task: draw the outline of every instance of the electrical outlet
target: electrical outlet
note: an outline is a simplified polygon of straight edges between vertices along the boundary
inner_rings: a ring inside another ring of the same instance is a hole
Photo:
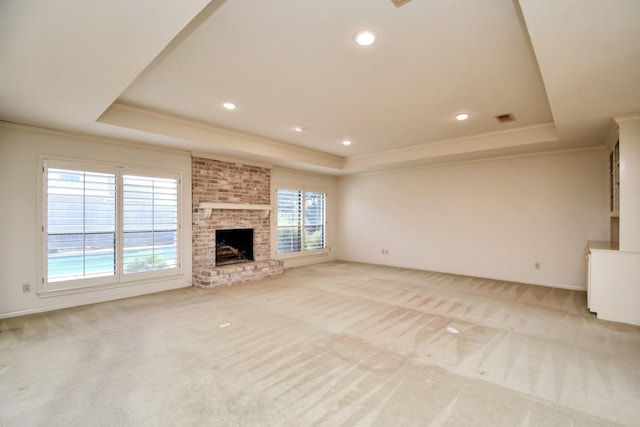
[[[31,285],[29,283],[26,283],[22,284],[22,291],[23,293],[27,293],[31,292]]]

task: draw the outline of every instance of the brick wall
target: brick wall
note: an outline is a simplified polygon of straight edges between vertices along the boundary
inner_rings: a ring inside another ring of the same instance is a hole
[[[213,210],[210,218],[204,220],[202,211],[198,207],[201,202],[237,203],[244,204],[270,204],[270,170],[266,168],[214,160],[205,158],[192,157],[193,241],[193,282],[195,286],[206,287],[216,286],[213,280],[222,270],[234,272],[234,268],[215,267],[215,229],[254,228],[254,258],[256,262],[268,261],[270,257],[270,218],[261,218],[262,211],[244,210]],[[254,266],[238,267],[237,281],[232,277],[227,279],[225,284],[252,279],[251,274],[247,274],[247,269],[264,270]],[[281,263],[275,263],[280,266],[276,269],[281,272]],[[265,278],[265,273],[259,275]]]

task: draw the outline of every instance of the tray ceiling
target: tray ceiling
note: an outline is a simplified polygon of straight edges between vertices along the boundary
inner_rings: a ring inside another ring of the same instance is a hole
[[[551,3],[528,0],[486,0],[479,2],[456,0],[411,1],[398,8],[389,0],[303,2],[292,0],[185,1],[178,7],[171,1],[140,0],[92,7],[81,1],[52,0],[44,7],[37,0],[7,1],[0,4],[0,54],[9,60],[5,81],[0,84],[0,93],[6,101],[0,108],[0,120],[123,139],[337,174],[409,165],[543,151],[574,149],[602,145],[612,116],[640,113],[640,25],[640,1],[565,0]],[[355,32],[366,29],[377,35],[374,45],[362,47],[353,42]],[[500,122],[495,117],[509,114],[516,120]],[[455,120],[456,113],[470,114],[466,121]],[[221,105],[231,101],[238,107],[231,111]]]

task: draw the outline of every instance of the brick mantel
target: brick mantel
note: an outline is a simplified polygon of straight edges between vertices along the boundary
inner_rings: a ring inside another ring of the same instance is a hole
[[[270,219],[262,213],[270,208],[270,169],[197,157],[192,157],[192,167],[193,263],[193,282],[195,286],[206,288],[262,278],[267,276],[283,273],[282,262],[270,259]],[[215,266],[215,230],[232,228],[254,228],[254,263],[236,264],[233,268]],[[261,209],[254,209],[255,206],[261,206]]]

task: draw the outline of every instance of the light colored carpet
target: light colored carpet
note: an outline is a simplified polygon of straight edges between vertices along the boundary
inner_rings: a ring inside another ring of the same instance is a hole
[[[640,328],[597,320],[586,310],[586,294],[578,292],[395,268],[346,263],[329,263],[289,270],[283,276],[215,290],[187,289],[0,321],[0,424],[4,426],[194,426],[315,425],[340,426],[581,426],[640,425]]]

